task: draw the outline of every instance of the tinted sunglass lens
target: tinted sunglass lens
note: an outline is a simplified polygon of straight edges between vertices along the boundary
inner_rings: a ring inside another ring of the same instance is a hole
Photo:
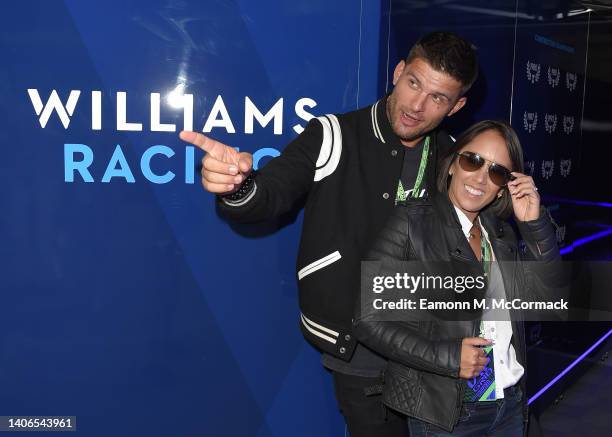
[[[486,160],[476,153],[470,152],[463,152],[458,154],[460,167],[465,171],[470,172],[474,172],[481,168],[485,164]],[[513,179],[510,171],[503,166],[493,163],[488,169],[489,177],[493,183],[501,187],[505,186],[507,183]]]
[[[466,171],[472,172],[477,170],[484,165],[484,160],[478,155],[465,152],[459,155],[459,162],[462,168]]]
[[[511,174],[506,168],[496,165],[492,165],[489,169],[489,176],[494,184],[501,186],[505,186],[511,179]]]

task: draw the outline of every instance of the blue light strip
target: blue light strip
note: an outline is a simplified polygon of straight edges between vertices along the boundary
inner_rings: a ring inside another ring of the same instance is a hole
[[[592,241],[612,234],[612,229],[607,229],[607,230],[599,232],[590,236],[579,239],[575,241],[571,244],[569,246],[565,247],[560,250],[561,255],[563,255],[573,251],[576,248]]]
[[[612,208],[612,203],[605,202],[587,201],[579,200],[564,198],[553,196],[544,196],[545,201],[551,201],[576,205],[583,206],[596,206],[603,207]]]
[[[609,331],[587,350],[580,356],[575,360],[564,370],[533,396],[528,400],[528,405],[535,401],[539,397],[547,390],[566,374],[574,367],[594,350],[598,346],[609,337],[612,333],[612,328]]]

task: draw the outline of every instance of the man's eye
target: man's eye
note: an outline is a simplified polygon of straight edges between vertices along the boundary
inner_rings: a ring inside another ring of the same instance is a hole
[[[437,95],[433,95],[432,98],[432,100],[437,104],[438,104],[442,103],[442,99],[441,97]]]
[[[418,84],[413,80],[411,78],[409,82],[410,86],[414,89],[417,89],[418,88]]]

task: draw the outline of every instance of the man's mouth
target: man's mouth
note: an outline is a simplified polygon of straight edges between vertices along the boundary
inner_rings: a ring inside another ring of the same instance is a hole
[[[410,126],[414,126],[422,122],[422,120],[408,113],[402,111],[401,114],[401,120],[403,124]]]
[[[484,191],[477,189],[469,185],[465,184],[464,185],[464,186],[467,192],[474,196],[482,196],[484,195]]]

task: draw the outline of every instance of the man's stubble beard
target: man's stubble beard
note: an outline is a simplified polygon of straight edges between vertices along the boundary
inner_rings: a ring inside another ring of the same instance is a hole
[[[395,124],[395,120],[392,116],[390,107],[392,106],[397,109],[396,100],[392,93],[387,100],[386,109],[387,117],[390,123],[392,129],[395,135],[402,141],[407,142],[411,142],[416,140],[422,137],[433,129],[429,131],[425,129],[420,130],[414,134],[410,135],[409,137],[403,136],[398,130]],[[398,117],[402,115],[399,113]],[[400,123],[399,120],[396,122]]]

